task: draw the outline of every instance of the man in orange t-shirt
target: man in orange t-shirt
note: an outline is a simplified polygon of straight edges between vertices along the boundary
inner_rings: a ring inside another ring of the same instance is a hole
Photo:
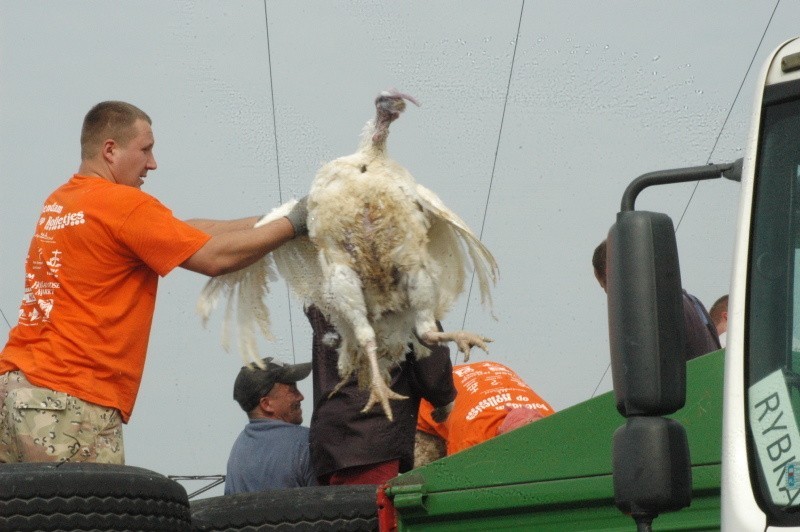
[[[152,321],[158,280],[178,266],[213,277],[250,265],[297,234],[306,231],[304,200],[285,218],[254,228],[259,216],[234,220],[179,220],[154,197],[140,190],[148,171],[156,169],[151,119],[142,111],[129,103],[111,101],[98,104],[86,114],[81,134],[81,164],[77,174],[46,198],[26,258],[24,294],[17,323],[0,355],[0,462],[65,461],[125,462],[121,427],[130,417],[140,385]]]
[[[548,416],[554,412],[551,406],[534,392],[513,370],[497,362],[485,361],[453,367],[453,376],[457,394],[452,411],[444,422],[436,422],[432,416],[432,405],[424,400],[420,404],[417,426],[417,439],[415,453],[415,468],[443,456],[453,454],[532,421]]]

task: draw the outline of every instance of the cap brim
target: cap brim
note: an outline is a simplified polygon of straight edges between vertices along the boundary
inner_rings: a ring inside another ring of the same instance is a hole
[[[297,382],[306,378],[310,373],[313,365],[310,363],[304,363],[284,366],[285,371],[275,380],[278,382],[289,384]]]

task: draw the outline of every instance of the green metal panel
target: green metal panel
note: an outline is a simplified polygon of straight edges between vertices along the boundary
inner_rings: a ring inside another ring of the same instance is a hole
[[[616,412],[614,394],[610,392],[546,418],[400,476],[390,482],[388,493],[397,509],[399,530],[439,530],[444,531],[520,529],[555,530],[631,530],[634,522],[614,507],[611,468],[612,435],[626,420]],[[674,415],[686,428],[693,465],[693,501],[690,509],[660,516],[656,521],[658,530],[702,530],[719,529],[719,504],[723,359],[723,350],[690,361],[687,368],[687,398],[685,407]]]

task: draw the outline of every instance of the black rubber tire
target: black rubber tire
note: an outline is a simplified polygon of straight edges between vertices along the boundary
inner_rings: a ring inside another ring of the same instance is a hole
[[[377,485],[359,485],[354,486],[320,486],[271,490],[255,493],[246,493],[201,499],[190,503],[194,531],[244,531],[251,532],[274,531],[378,531],[377,510]]]
[[[152,471],[132,466],[86,463],[25,463],[21,464],[0,464],[0,531],[108,530],[185,531],[191,530],[191,515],[186,491],[180,484]]]

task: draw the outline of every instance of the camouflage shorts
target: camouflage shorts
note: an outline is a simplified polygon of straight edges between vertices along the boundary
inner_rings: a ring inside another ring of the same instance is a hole
[[[61,461],[124,464],[124,451],[120,413],[116,409],[89,403],[68,394],[32,385],[19,370],[0,375],[0,463],[23,462],[52,462]]]

